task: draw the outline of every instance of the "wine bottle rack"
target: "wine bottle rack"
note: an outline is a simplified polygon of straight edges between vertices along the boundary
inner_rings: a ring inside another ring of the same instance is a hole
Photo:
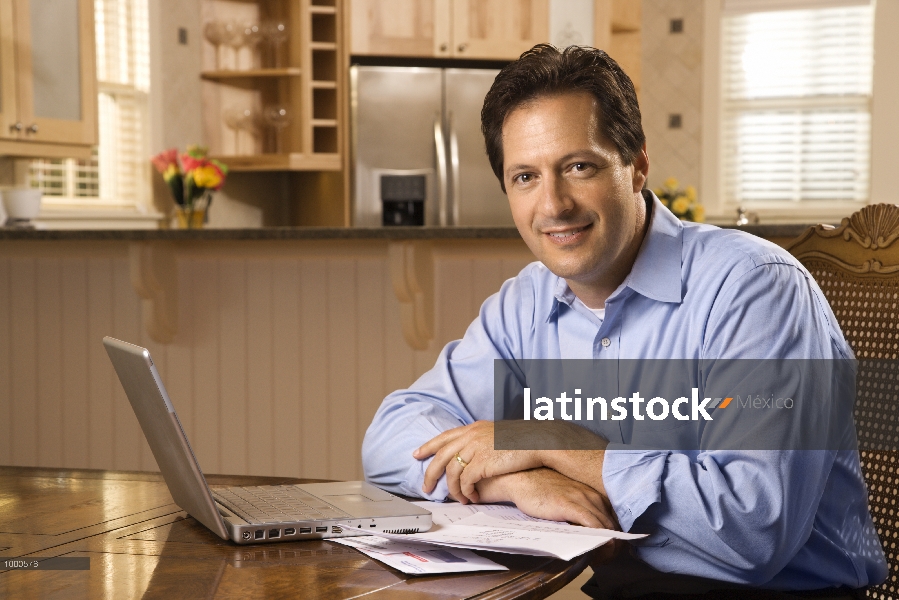
[[[345,74],[342,66],[343,0],[201,0],[201,11],[204,33],[202,62],[204,133],[212,155],[222,160],[234,171],[335,171],[343,169],[343,120],[341,107],[345,101]],[[207,35],[208,23],[234,25],[239,32],[251,24],[258,25],[262,34],[279,23],[286,29],[286,39],[278,45],[265,37],[259,45],[238,43],[260,33],[251,33],[241,38],[239,33],[232,37]],[[275,106],[281,111],[268,111]],[[231,41],[221,42],[222,37]]]

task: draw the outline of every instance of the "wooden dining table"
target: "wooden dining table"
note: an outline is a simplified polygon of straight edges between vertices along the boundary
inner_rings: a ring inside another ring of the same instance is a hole
[[[505,571],[426,576],[404,575],[352,549],[324,540],[239,545],[221,539],[175,505],[159,473],[18,467],[0,467],[0,598],[166,598],[234,598],[373,599],[544,598],[563,587],[586,567],[591,556],[585,554],[571,561],[497,553],[481,553],[509,569]],[[206,475],[209,485],[260,485],[310,482],[302,479],[267,477]],[[54,565],[34,560],[61,557],[54,568],[33,569],[33,564]]]

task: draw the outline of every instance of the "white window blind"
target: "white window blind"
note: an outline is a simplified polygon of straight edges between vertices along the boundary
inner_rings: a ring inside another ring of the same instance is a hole
[[[846,6],[833,6],[834,0],[827,0],[822,7],[755,12],[725,11],[722,34],[723,94],[723,173],[726,198],[732,203],[808,201],[867,200],[869,189],[870,124],[873,54],[873,6],[853,0]]]
[[[149,29],[147,0],[95,0],[96,57],[97,61],[99,143],[92,160],[34,160],[31,165],[32,185],[42,188],[49,204],[107,207],[144,205],[147,201],[150,187],[148,162],[149,68]]]

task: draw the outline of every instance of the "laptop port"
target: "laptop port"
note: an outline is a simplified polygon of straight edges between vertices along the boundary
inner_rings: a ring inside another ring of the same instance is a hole
[[[342,527],[338,526],[332,526],[331,529],[332,533],[333,533],[337,534],[342,533]]]
[[[368,526],[372,528],[376,527],[376,525],[377,524],[373,523]]]
[[[300,534],[307,534],[311,533],[312,530],[311,527],[302,527],[304,528],[300,528]]]
[[[268,538],[271,539],[279,538],[281,534],[281,530],[279,529],[273,529],[269,530]]]
[[[265,534],[265,530],[255,530],[254,535],[254,539],[264,539]]]
[[[316,527],[315,529],[316,533],[326,533],[328,529],[326,526],[324,527]]]
[[[286,536],[290,536],[295,535],[297,529],[293,528],[285,528],[284,531],[284,535]]]

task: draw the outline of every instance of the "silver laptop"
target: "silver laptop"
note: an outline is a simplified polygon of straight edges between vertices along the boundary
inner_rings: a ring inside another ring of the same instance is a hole
[[[148,350],[106,336],[103,343],[145,435],[165,481],[176,504],[219,536],[241,544],[355,536],[366,532],[413,533],[431,529],[430,512],[364,482],[350,482],[217,488],[210,491]]]

